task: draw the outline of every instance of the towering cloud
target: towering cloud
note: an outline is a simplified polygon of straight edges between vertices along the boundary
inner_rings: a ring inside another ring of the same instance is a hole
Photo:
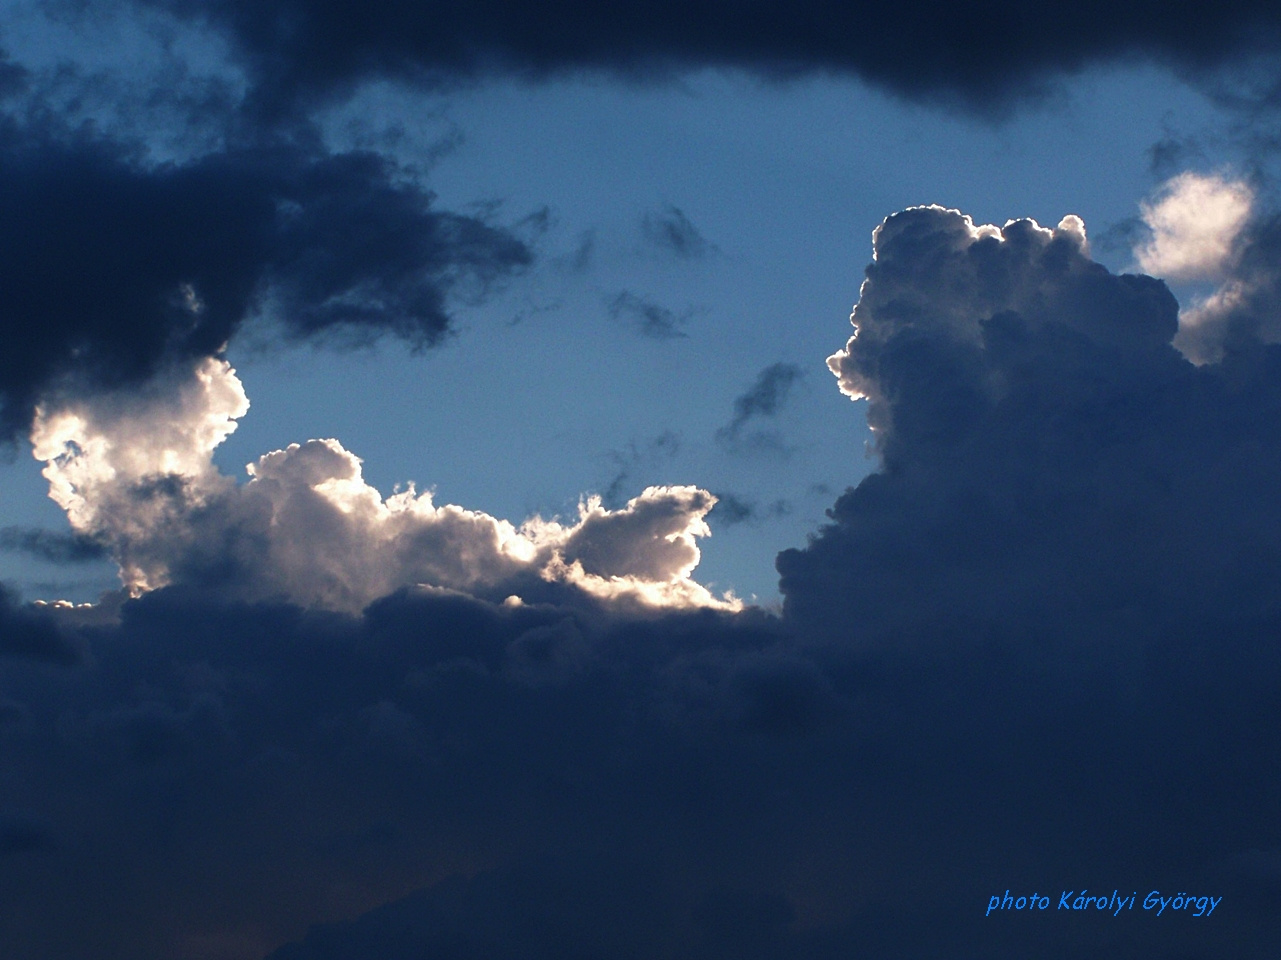
[[[1162,283],[1149,277],[1111,274],[1089,259],[1082,223],[1070,216],[1052,231],[1027,220],[979,227],[957,211],[934,207],[909,210],[887,219],[874,233],[875,256],[852,317],[856,335],[828,361],[846,395],[865,399],[884,467],[836,502],[830,523],[807,549],[783,553],[778,562],[789,615],[808,629],[858,645],[879,646],[906,638],[1012,636],[1092,644],[1140,622],[1151,631],[1204,618],[1250,619],[1276,612],[1275,594],[1268,585],[1280,571],[1281,513],[1271,492],[1281,477],[1277,352],[1246,336],[1221,364],[1196,368],[1170,345],[1177,329],[1177,304]]]

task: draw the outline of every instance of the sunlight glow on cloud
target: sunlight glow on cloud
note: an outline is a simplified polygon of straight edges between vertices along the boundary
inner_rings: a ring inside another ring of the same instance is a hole
[[[1190,360],[1199,365],[1221,361],[1234,345],[1281,342],[1281,332],[1273,305],[1277,288],[1277,217],[1266,209],[1258,209],[1254,190],[1247,182],[1186,171],[1163,184],[1154,202],[1141,204],[1144,220],[1153,232],[1150,241],[1134,250],[1136,259],[1143,270],[1170,280],[1213,282],[1215,289],[1192,294],[1179,314],[1179,329],[1173,344]]]
[[[1031,267],[1054,243],[1071,252],[1082,263],[1090,256],[1084,221],[1076,215],[1066,215],[1054,229],[1042,227],[1033,219],[1009,220],[1002,228],[991,224],[976,225],[969,215],[938,205],[922,205],[888,217],[872,231],[873,261],[861,286],[860,299],[849,318],[854,330],[845,347],[827,358],[827,366],[838,379],[841,392],[852,399],[874,400],[867,422],[873,431],[885,429],[884,404],[879,404],[874,372],[862,368],[853,358],[858,345],[913,329],[921,336],[940,336],[977,345],[982,335],[981,318],[1036,304],[1045,277]],[[1006,255],[1015,266],[1000,284],[989,283],[975,272],[971,249],[983,243],[1003,245],[1014,244]]]
[[[156,555],[161,537],[185,526],[181,513],[204,509],[212,498],[229,494],[233,481],[220,475],[212,464],[212,452],[236,429],[237,421],[250,407],[240,381],[225,361],[205,357],[186,375],[170,370],[138,395],[110,394],[57,409],[38,408],[31,432],[34,458],[47,462],[42,473],[50,484],[49,496],[65,511],[74,531],[105,543],[112,549],[125,587],[134,595],[169,583],[166,566]],[[180,498],[165,495],[166,491],[181,492]]]
[[[1203,175],[1188,171],[1175,176],[1163,185],[1155,201],[1140,204],[1143,221],[1152,231],[1152,237],[1135,251],[1139,267],[1146,273],[1169,280],[1190,281],[1219,279],[1229,264],[1238,237],[1250,217],[1255,196],[1247,183],[1216,175]]]
[[[143,396],[107,395],[39,412],[32,431],[33,455],[44,461],[51,497],[65,510],[75,532],[104,544],[118,563],[124,588],[133,596],[174,583],[202,584],[239,600],[283,599],[309,606],[354,612],[401,587],[420,584],[480,595],[502,589],[517,595],[521,578],[571,584],[600,599],[637,607],[741,609],[732,594],[719,598],[689,577],[701,558],[694,538],[711,535],[704,518],[717,499],[693,486],[650,487],[619,510],[607,510],[596,496],[580,503],[578,521],[570,524],[534,517],[519,525],[455,505],[435,505],[431,492],[418,493],[412,485],[385,498],[362,478],[361,460],[333,439],[312,440],[265,454],[247,468],[251,479],[241,487],[215,469],[211,455],[249,408],[235,371],[222,359],[206,358],[187,374],[172,371]]]

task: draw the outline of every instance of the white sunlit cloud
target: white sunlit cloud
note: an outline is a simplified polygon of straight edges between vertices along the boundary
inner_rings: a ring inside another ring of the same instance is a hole
[[[1002,228],[992,224],[976,224],[968,214],[938,205],[922,205],[885,219],[872,233],[874,263],[860,289],[860,298],[849,319],[855,331],[843,348],[827,358],[827,367],[837,378],[840,392],[854,400],[876,400],[879,392],[874,378],[853,359],[860,338],[883,338],[892,330],[919,323],[926,316],[933,331],[958,340],[979,341],[982,335],[978,318],[1036,303],[1040,292],[1037,280],[1008,278],[1004,285],[986,284],[975,276],[968,250],[978,242],[1004,243],[1010,238],[1041,251],[1057,239],[1088,259],[1090,248],[1082,218],[1069,213],[1051,230],[1030,219],[1009,221]],[[868,413],[868,425],[874,432],[886,428],[875,403]],[[928,256],[914,240],[926,239],[923,224],[928,222],[932,246]],[[940,297],[940,285],[947,293]]]
[[[430,492],[418,493],[412,485],[385,498],[362,478],[361,460],[333,439],[312,440],[265,454],[247,468],[251,479],[239,487],[212,464],[213,452],[234,430],[250,405],[238,377],[226,361],[207,357],[190,369],[173,371],[141,396],[109,395],[39,410],[32,429],[33,455],[44,462],[51,496],[66,512],[73,529],[106,545],[118,564],[123,585],[132,596],[177,582],[209,584],[239,599],[281,599],[309,606],[354,612],[401,587],[418,584],[472,593],[490,592],[531,573],[545,581],[567,582],[602,600],[644,608],[742,608],[732,593],[718,597],[690,577],[701,556],[695,539],[710,534],[704,518],[717,498],[694,486],[649,487],[620,510],[607,510],[595,496],[582,502],[572,524],[534,517],[519,525],[455,505],[436,505]]]
[[[1215,174],[1205,175],[1185,171],[1167,181],[1158,192],[1155,200],[1140,204],[1143,222],[1151,229],[1151,237],[1134,251],[1138,265],[1143,272],[1172,281],[1220,280],[1231,263],[1237,241],[1252,212],[1254,194],[1247,183]]]
[[[1176,282],[1209,282],[1218,285],[1210,293],[1192,294],[1179,314],[1179,332],[1173,344],[1195,363],[1215,362],[1222,357],[1222,341],[1228,317],[1245,303],[1250,293],[1249,284],[1234,274],[1239,264],[1243,236],[1254,211],[1255,194],[1248,183],[1218,174],[1200,174],[1188,171],[1169,179],[1157,192],[1153,200],[1139,204],[1144,222],[1152,234],[1133,251],[1139,268],[1146,273]]]

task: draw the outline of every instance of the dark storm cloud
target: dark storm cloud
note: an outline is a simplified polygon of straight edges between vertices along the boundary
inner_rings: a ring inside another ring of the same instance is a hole
[[[101,545],[88,538],[39,528],[9,526],[0,529],[0,551],[18,552],[43,561],[61,564],[87,562],[105,557],[107,553]]]
[[[1088,258],[1079,222],[978,229],[953,211],[910,210],[885,222],[855,316],[859,336],[831,361],[846,391],[868,396],[883,468],[843,496],[810,546],[781,555],[784,614],[620,612],[533,571],[479,599],[440,589],[404,589],[348,616],[277,604],[234,604],[213,580],[155,591],[121,606],[119,623],[79,624],[90,654],[70,669],[18,658],[0,660],[0,781],[9,811],[38,811],[50,844],[0,859],[0,941],[12,955],[44,960],[94,952],[95,960],[215,957],[307,960],[473,956],[833,960],[853,955],[1142,960],[1166,956],[1265,960],[1281,936],[1281,829],[1274,812],[1281,785],[1280,606],[1274,598],[1281,557],[1281,349],[1242,335],[1219,363],[1196,368],[1171,347],[1177,305],[1159,280],[1114,276]],[[1213,917],[1059,911],[1061,893],[1221,895]],[[1052,898],[1045,914],[983,914],[1004,890]],[[833,444],[860,443],[851,407],[847,437],[834,417]]]
[[[95,959],[187,958],[216,942],[223,957],[263,957],[298,960],[455,956],[747,958],[949,955],[1067,960],[1110,946],[1118,960],[1163,956],[1192,943],[1205,958],[1265,958],[1276,945],[1275,857],[1281,838],[1273,813],[1281,746],[1264,732],[1279,722],[1277,619],[1189,624],[1175,633],[1145,631],[1140,620],[1104,646],[1055,651],[1040,638],[988,635],[980,646],[933,637],[928,655],[902,649],[868,656],[787,636],[787,625],[756,612],[619,618],[567,588],[551,585],[541,602],[517,606],[416,589],[375,602],[360,618],[274,606],[231,605],[174,587],[124,605],[122,624],[94,629],[92,667],[55,671],[10,660],[0,673],[15,721],[0,728],[8,805],[42,815],[41,870],[18,856],[0,858],[0,938],[16,955],[45,960],[93,942]],[[991,896],[1010,888],[1051,893],[1101,887],[1204,891],[1233,898],[1203,926],[1186,917],[1065,915],[983,917]]]
[[[0,815],[0,858],[25,853],[45,851],[55,848],[54,839],[47,825],[37,819],[14,815]]]
[[[70,631],[62,626],[50,610],[36,606],[23,604],[10,588],[0,582],[0,657],[12,657],[45,662],[65,666],[77,663],[81,657],[81,647]]]
[[[8,437],[27,428],[34,406],[46,391],[108,387],[145,381],[169,360],[217,353],[249,317],[267,312],[290,337],[326,336],[361,342],[390,332],[419,347],[437,343],[449,330],[448,294],[461,283],[479,289],[531,261],[530,249],[514,235],[482,220],[435,209],[431,194],[405,179],[391,161],[371,153],[330,154],[287,145],[210,154],[184,163],[147,165],[125,146],[87,134],[59,132],[53,123],[0,121],[0,176],[8,186],[0,200],[0,320],[7,347],[0,357],[0,424]]]
[[[1109,5],[1010,0],[964,5],[919,0],[906,4],[757,3],[749,8],[716,0],[676,4],[637,0],[603,6],[571,0],[533,6],[501,0],[442,6],[400,2],[371,6],[349,0],[222,0],[196,3],[189,0],[148,0],[189,20],[211,23],[231,39],[257,83],[257,95],[269,112],[346,90],[356,81],[377,76],[438,82],[502,71],[540,76],[584,68],[601,68],[637,75],[701,66],[743,67],[773,75],[848,72],[909,96],[958,100],[989,106],[1036,91],[1048,76],[1105,60],[1142,56],[1194,69],[1218,66],[1259,51],[1276,51],[1281,18],[1274,5],[1257,0],[1183,5],[1176,9],[1155,0]]]
[[[706,239],[681,209],[669,205],[659,214],[646,214],[642,221],[642,230],[646,239],[659,248],[682,259],[699,259],[715,252],[718,248]]]
[[[625,290],[614,297],[607,304],[608,315],[614,320],[627,319],[640,335],[652,339],[661,340],[682,339],[689,336],[680,328],[686,324],[692,314],[689,310],[681,315],[646,298]]]
[[[730,441],[737,440],[746,424],[756,419],[774,417],[786,402],[793,386],[802,376],[802,370],[794,364],[780,362],[763,369],[749,389],[733,400],[734,414],[730,422],[717,431],[717,439]]]
[[[0,866],[0,888],[10,908],[0,920],[0,939],[18,955],[46,958],[93,942],[96,958],[191,956],[200,942],[226,942],[225,956],[261,956],[330,912],[334,884],[347,888],[340,916],[354,913],[489,859],[481,850],[491,845],[503,870],[560,844],[629,844],[627,820],[653,825],[665,815],[666,765],[697,766],[718,730],[750,729],[753,738],[789,738],[823,720],[822,693],[805,676],[771,685],[779,636],[776,625],[763,616],[671,615],[618,619],[575,590],[543,583],[544,602],[516,606],[483,602],[442,591],[413,590],[375,603],[362,618],[305,612],[288,606],[229,606],[190,590],[164,589],[125,606],[122,625],[94,629],[93,667],[57,673],[17,664],[2,677],[21,722],[4,727],[6,803],[43,811],[55,836],[83,838],[59,845],[50,868],[34,877],[19,864]],[[735,785],[710,775],[691,785],[732,801]],[[237,952],[231,945],[256,936],[255,947]]]

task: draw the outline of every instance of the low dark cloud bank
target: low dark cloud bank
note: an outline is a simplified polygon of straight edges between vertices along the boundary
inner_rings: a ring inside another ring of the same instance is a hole
[[[1197,367],[1172,348],[1177,305],[1159,280],[1111,274],[1089,259],[1079,221],[976,228],[956,212],[924,207],[886,221],[854,317],[859,335],[830,361],[847,393],[866,395],[884,466],[839,500],[808,547],[780,555],[784,613],[621,613],[567,585],[529,579],[522,604],[421,588],[400,591],[353,615],[232,602],[215,582],[177,584],[122,605],[120,622],[92,624],[72,610],[40,612],[87,646],[78,667],[20,655],[0,660],[0,736],[6,816],[21,827],[0,859],[0,938],[12,956],[191,957],[351,960],[431,957],[738,958],[1270,958],[1281,933],[1280,741],[1281,615],[1273,588],[1281,571],[1281,349],[1245,335],[1227,341],[1222,361]],[[1149,891],[1223,898],[1211,917],[1141,909]],[[1061,894],[1139,895],[1128,913],[1059,910]],[[984,912],[1006,891],[1050,897],[1046,912]],[[4,623],[28,624],[37,612],[7,599]]]
[[[9,437],[27,428],[35,405],[45,394],[143,383],[167,362],[217,354],[248,318],[267,310],[289,337],[333,336],[364,341],[389,331],[420,347],[436,343],[449,329],[447,294],[459,281],[486,284],[530,262],[531,252],[520,239],[483,221],[433,208],[432,194],[404,179],[391,161],[372,153],[333,154],[297,146],[267,146],[214,153],[183,163],[148,165],[125,146],[91,134],[56,131],[54,125],[0,119],[0,177],[9,186],[0,197],[0,322],[6,332],[6,348],[0,356],[0,426]]]
[[[69,666],[81,660],[81,649],[74,632],[61,625],[50,610],[22,603],[11,589],[0,582],[0,657],[11,657]]]
[[[379,76],[419,81],[444,82],[499,71],[541,76],[583,68],[602,68],[643,76],[687,67],[736,66],[783,76],[810,73],[851,73],[908,96],[963,101],[986,108],[1028,95],[1053,74],[1108,60],[1140,56],[1194,70],[1231,64],[1252,53],[1276,51],[1281,17],[1274,5],[1256,0],[1171,6],[1150,0],[1125,4],[1030,3],[1014,0],[964,5],[923,0],[907,4],[759,3],[749,7],[719,1],[671,4],[637,0],[605,6],[568,0],[535,6],[499,0],[445,6],[398,2],[369,6],[347,0],[222,0],[196,3],[189,0],[148,0],[148,4],[191,20],[210,23],[229,37],[255,79],[258,97],[268,113],[348,90],[357,81]]]

